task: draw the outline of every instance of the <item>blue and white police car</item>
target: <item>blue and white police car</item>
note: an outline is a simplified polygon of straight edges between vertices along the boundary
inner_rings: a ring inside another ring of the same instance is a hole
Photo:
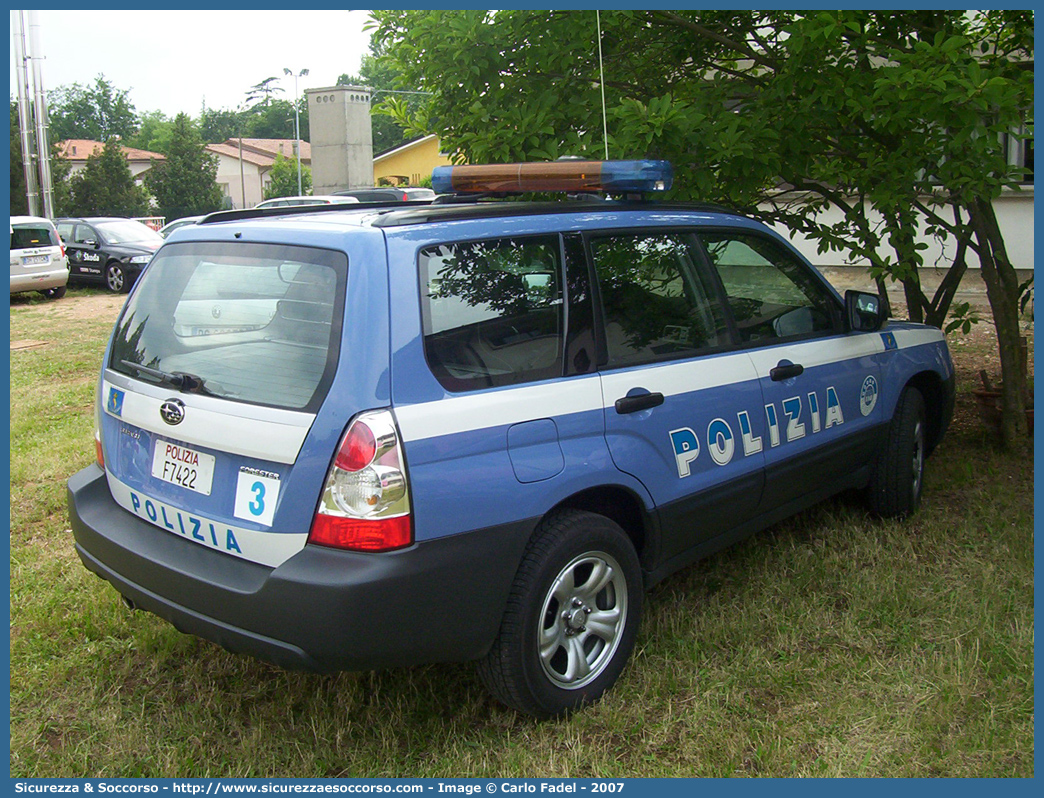
[[[953,365],[940,330],[886,319],[878,296],[850,291],[842,298],[783,238],[751,219],[715,208],[654,203],[633,195],[670,186],[671,165],[657,161],[575,162],[439,168],[434,181],[439,200],[414,206],[312,207],[218,213],[180,231],[157,252],[127,301],[107,347],[97,389],[97,461],[69,479],[68,496],[76,549],[85,566],[111,583],[131,606],[154,612],[181,630],[288,667],[325,671],[477,659],[482,680],[501,702],[536,716],[560,715],[599,698],[618,678],[634,646],[646,588],[676,570],[841,490],[863,488],[871,510],[885,517],[917,510],[926,459],[948,426],[954,399]],[[498,201],[473,195],[558,190],[578,195],[562,202]],[[583,198],[598,190],[623,199]]]

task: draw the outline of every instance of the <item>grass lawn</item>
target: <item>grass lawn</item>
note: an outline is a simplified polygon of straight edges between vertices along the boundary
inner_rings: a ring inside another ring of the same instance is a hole
[[[984,367],[999,379],[994,339],[986,325],[951,340],[960,386],[954,425],[929,464],[922,510],[904,522],[871,519],[852,496],[839,497],[676,574],[651,591],[632,663],[605,701],[566,720],[538,724],[488,699],[471,665],[442,665],[326,676],[284,671],[184,635],[152,615],[127,611],[114,589],[84,570],[74,551],[65,505],[65,479],[93,460],[93,393],[101,357],[120,299],[78,289],[55,303],[28,296],[11,297],[11,776],[16,777],[248,776],[253,777],[772,776],[1029,777],[1033,775],[1033,456],[1002,453],[977,416],[970,392]]]

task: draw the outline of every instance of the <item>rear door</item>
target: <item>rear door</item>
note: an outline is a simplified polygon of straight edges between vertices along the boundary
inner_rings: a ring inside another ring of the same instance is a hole
[[[343,252],[311,248],[250,243],[225,244],[202,242],[169,244],[146,271],[118,320],[102,384],[104,456],[110,492],[123,509],[190,542],[269,566],[276,566],[304,546],[333,445],[308,436],[335,377],[343,324],[348,262]],[[348,417],[339,415],[331,434],[339,433]]]
[[[730,351],[733,341],[713,281],[697,269],[697,249],[693,236],[685,231],[623,231],[588,236],[587,243],[599,286],[603,339],[601,379],[607,443],[617,468],[640,479],[654,499],[663,523],[663,543],[659,558],[662,562],[749,519],[759,503],[763,482],[763,453],[752,432],[750,412],[761,407],[761,393],[753,365],[747,353]]]

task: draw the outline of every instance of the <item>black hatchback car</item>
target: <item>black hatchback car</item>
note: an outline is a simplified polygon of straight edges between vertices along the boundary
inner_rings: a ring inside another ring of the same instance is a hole
[[[113,217],[93,217],[89,218],[63,218],[56,221],[57,230],[67,249],[70,268],[69,280],[103,284],[107,289],[115,293],[128,292],[140,273],[164,240],[159,234],[141,222],[132,219]]]

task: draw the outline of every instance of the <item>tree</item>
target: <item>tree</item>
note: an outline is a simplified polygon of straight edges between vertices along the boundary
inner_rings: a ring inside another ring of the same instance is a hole
[[[293,156],[286,158],[281,154],[277,154],[271,172],[271,179],[264,192],[264,199],[269,199],[287,196],[298,196],[297,167],[297,159]],[[302,183],[302,194],[307,195],[311,194],[312,186],[311,169],[305,166],[301,169]]]
[[[145,178],[146,185],[155,197],[161,214],[170,220],[192,215],[199,215],[218,210],[222,207],[222,193],[215,181],[218,167],[217,158],[208,154],[198,130],[186,114],[182,113],[174,119],[164,161],[153,160],[152,165]]]
[[[9,158],[10,170],[10,215],[28,215],[28,200],[24,169],[24,161],[21,146],[21,135],[18,106],[13,99],[10,103],[10,154]]]
[[[474,161],[550,160],[562,155],[669,158],[676,166],[675,198],[721,201],[772,220],[785,220],[819,242],[820,249],[844,250],[869,261],[876,277],[902,280],[911,317],[942,321],[965,266],[964,252],[977,253],[989,291],[992,260],[1007,263],[998,227],[990,220],[990,199],[1013,180],[997,134],[1013,127],[1032,106],[1032,75],[1017,62],[1033,59],[1031,12],[869,12],[623,11],[601,15],[605,81],[600,80],[593,12],[378,11],[375,38],[407,82],[432,94],[414,111],[395,99],[385,103],[410,134],[438,131],[446,147]],[[1004,351],[1018,347],[1014,273],[998,266],[991,306],[998,326],[1008,414],[1016,427],[1025,423],[1019,404],[1025,382]],[[918,284],[918,224],[934,235],[951,236],[956,248],[955,267],[939,295],[928,301]],[[821,224],[819,210],[841,209],[841,223]],[[601,94],[604,87],[609,136],[603,135]],[[779,199],[772,214],[759,209],[759,203]],[[1005,436],[1010,442],[1020,433],[1006,421]],[[780,198],[780,184],[801,190]]]
[[[246,94],[246,100],[247,104],[253,104],[258,103],[262,105],[267,105],[271,103],[273,94],[284,91],[282,87],[277,85],[280,78],[276,76],[272,76],[265,79],[250,88]]]
[[[151,111],[140,114],[138,129],[134,135],[124,138],[123,143],[129,146],[144,150],[166,154],[173,134],[174,122],[160,111]]]
[[[146,215],[149,211],[149,202],[145,191],[136,184],[117,138],[113,137],[108,140],[100,153],[89,156],[84,169],[70,179],[71,195],[69,213],[75,216],[108,215],[129,217]]]
[[[95,141],[105,141],[114,135],[129,139],[135,132],[138,125],[134,107],[128,98],[127,90],[118,90],[100,73],[92,86],[85,87],[77,83],[48,91],[48,109],[50,138],[55,141],[70,139],[85,139]]]
[[[206,143],[222,143],[232,138],[245,134],[243,130],[243,122],[244,114],[237,111],[225,109],[218,110],[214,109],[204,109],[201,115],[199,125],[202,138]]]
[[[292,139],[294,135],[294,107],[292,102],[286,100],[278,99],[262,104],[256,104],[244,114],[244,135],[248,137],[279,139]],[[307,133],[307,116],[301,116],[302,140],[308,140]]]

